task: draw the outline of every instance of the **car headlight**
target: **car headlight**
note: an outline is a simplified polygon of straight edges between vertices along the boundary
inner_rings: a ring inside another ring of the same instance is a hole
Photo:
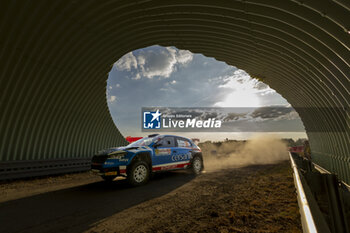
[[[126,151],[116,151],[112,152],[108,154],[108,158],[115,159],[123,159],[127,153]]]
[[[116,163],[113,162],[109,162],[108,159],[105,163],[104,161],[104,165],[114,165]]]

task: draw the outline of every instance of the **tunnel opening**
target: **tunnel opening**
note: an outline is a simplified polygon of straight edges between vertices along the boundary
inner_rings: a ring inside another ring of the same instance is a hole
[[[185,50],[157,45],[147,47],[129,52],[123,56],[112,66],[106,86],[106,98],[111,116],[118,129],[126,136],[147,136],[146,132],[141,132],[141,125],[140,112],[142,107],[150,106],[167,107],[193,107],[242,108],[285,107],[291,107],[287,100],[257,77],[253,78],[245,71],[229,65],[224,62]],[[284,128],[281,133],[275,125],[272,131],[279,137],[292,138],[296,140],[300,138],[307,138],[303,124],[299,117],[297,112],[293,111],[293,113],[287,112],[290,122],[284,122],[291,125],[286,133]],[[229,139],[247,139],[258,133],[252,130],[248,132],[229,132],[221,133],[220,140]],[[219,134],[207,133],[208,137],[202,137],[203,133],[185,133],[183,134],[193,138],[200,136],[202,140],[214,140]],[[259,115],[259,120],[263,119],[266,115]],[[282,114],[274,117],[283,117]]]

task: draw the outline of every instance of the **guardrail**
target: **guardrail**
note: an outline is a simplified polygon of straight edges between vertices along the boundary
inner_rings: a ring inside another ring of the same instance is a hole
[[[91,165],[91,158],[75,158],[73,159],[66,159],[44,160],[20,161],[0,162],[0,180],[7,180],[32,177],[52,175],[68,173],[76,172],[80,172],[89,170]]]
[[[330,172],[326,169],[314,163],[312,163],[315,169],[319,171],[320,173],[325,174],[331,174],[331,172]],[[343,187],[348,191],[350,191],[350,185],[342,181],[341,182]]]
[[[345,184],[337,179],[336,175],[330,173],[321,167],[304,158],[300,157],[297,153],[289,152],[290,160],[293,171],[294,181],[296,189],[302,224],[303,232],[307,233],[311,232],[330,233],[345,233],[349,232],[348,227],[350,220],[346,217],[350,215],[350,193]]]
[[[293,174],[295,186],[296,187],[298,203],[300,208],[300,212],[303,231],[303,232],[308,233],[316,233],[318,232],[314,221],[306,195],[300,177],[299,171],[297,167],[291,154],[290,152],[289,154],[293,171]]]

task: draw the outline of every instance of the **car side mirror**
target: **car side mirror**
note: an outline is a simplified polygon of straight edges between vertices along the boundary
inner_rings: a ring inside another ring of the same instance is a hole
[[[152,146],[155,148],[159,147],[160,146],[162,145],[160,143],[156,143]]]

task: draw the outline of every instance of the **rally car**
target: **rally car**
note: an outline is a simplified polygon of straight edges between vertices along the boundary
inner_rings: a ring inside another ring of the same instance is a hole
[[[165,135],[153,134],[132,143],[124,147],[112,148],[101,151],[96,155],[92,157],[91,171],[98,174],[106,181],[112,181],[118,176],[125,176],[130,184],[137,186],[147,183],[151,174],[157,172],[182,169],[189,169],[195,174],[200,174],[203,169],[203,158],[200,148],[190,139],[183,137],[171,135]]]

